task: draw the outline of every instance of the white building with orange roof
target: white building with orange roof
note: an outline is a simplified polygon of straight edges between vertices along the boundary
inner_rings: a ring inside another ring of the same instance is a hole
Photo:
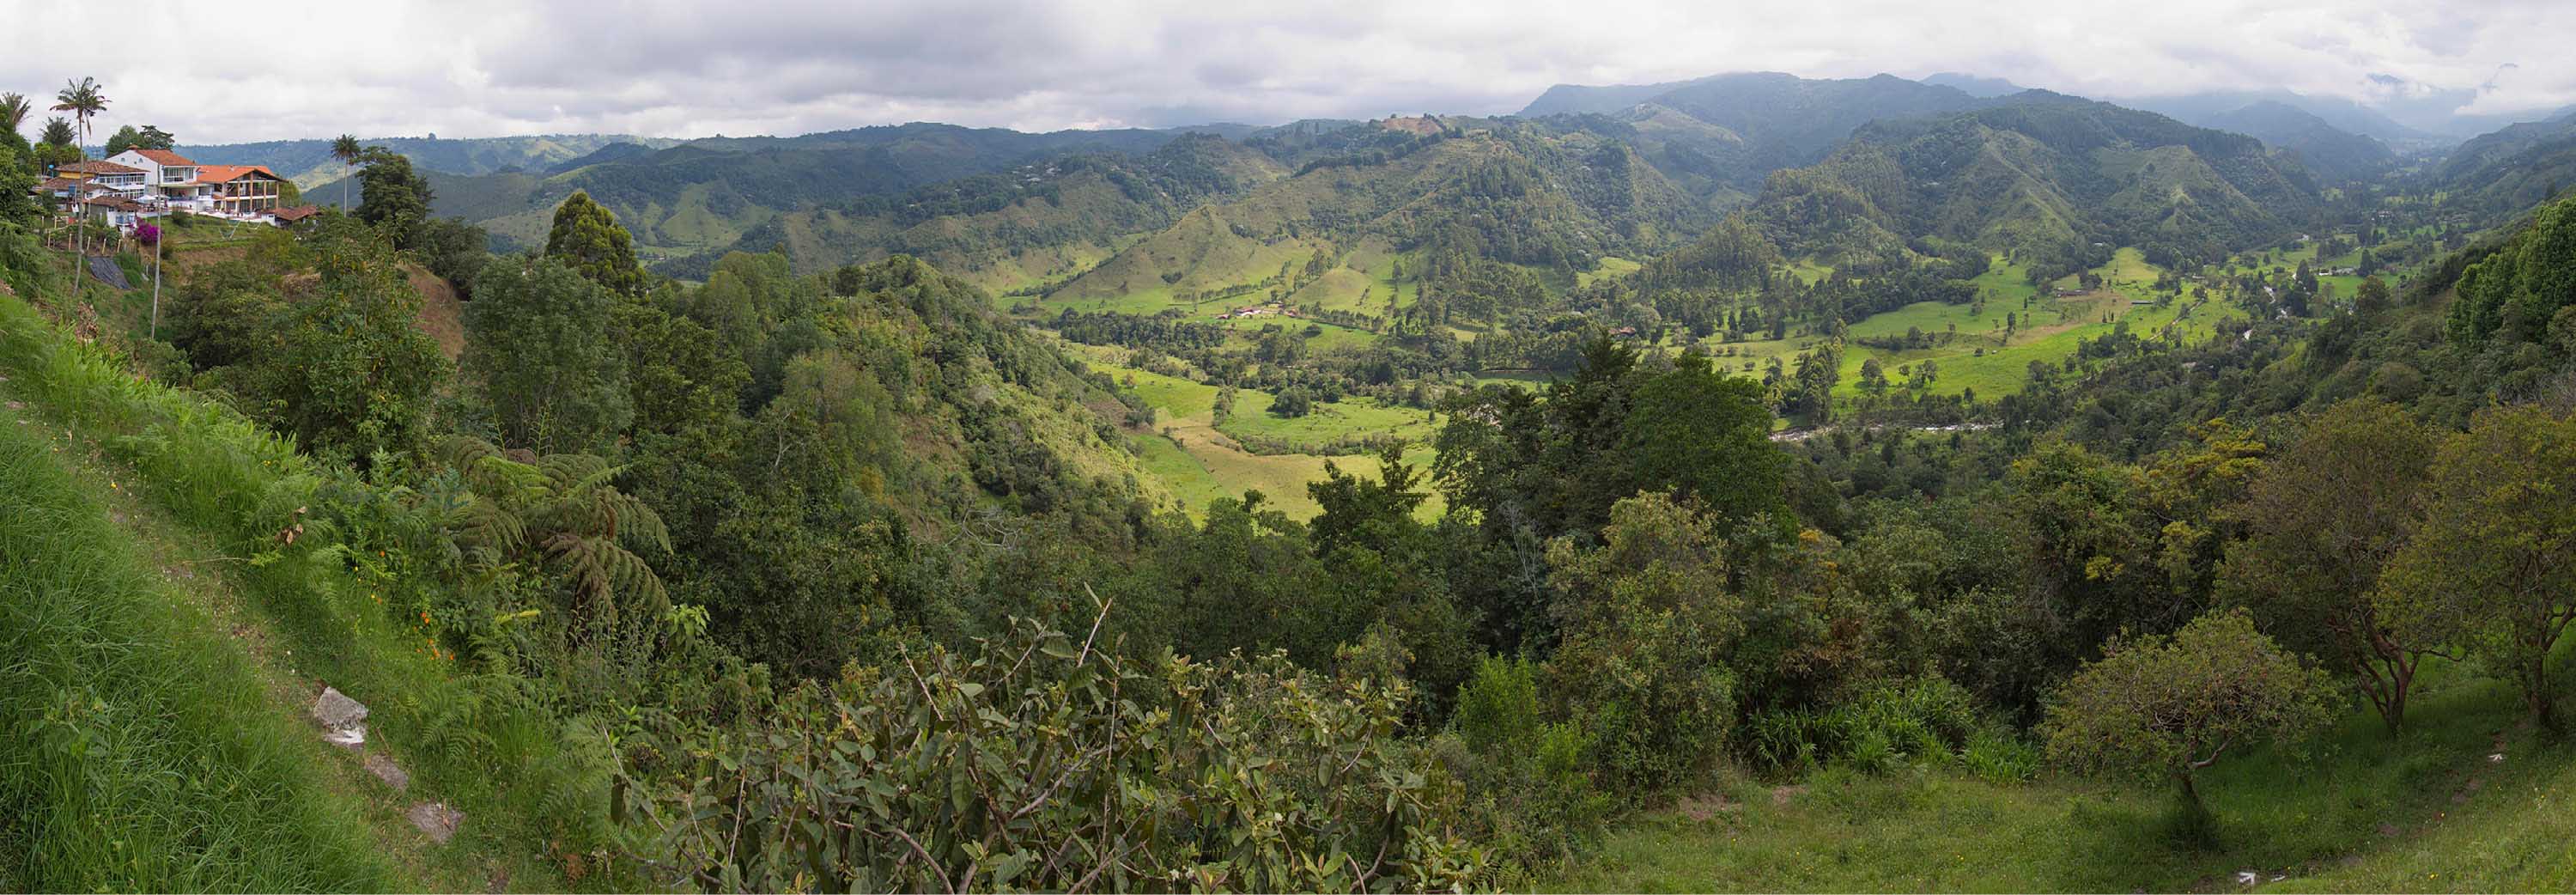
[[[200,165],[170,150],[154,149],[129,149],[107,158],[108,162],[141,170],[146,173],[145,184],[153,194],[173,207],[195,210],[209,207],[207,201],[212,189],[199,182]]]
[[[216,212],[234,214],[257,214],[278,209],[281,205],[281,189],[286,180],[263,166],[203,165],[198,168],[197,182],[206,188],[205,201]]]

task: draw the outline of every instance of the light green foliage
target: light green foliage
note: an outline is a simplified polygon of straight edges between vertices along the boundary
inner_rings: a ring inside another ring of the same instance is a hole
[[[500,442],[545,453],[592,451],[609,448],[635,415],[625,375],[626,354],[611,340],[616,308],[623,299],[556,259],[509,256],[491,260],[476,277],[476,298],[465,306],[463,370],[477,382],[493,409]]]
[[[2475,656],[2522,687],[2534,721],[2556,726],[2548,660],[2565,629],[2576,620],[2576,421],[2562,419],[2545,408],[2525,406],[2481,412],[2468,432],[2452,436],[2440,449],[2427,490],[2424,524],[2387,568],[2372,603],[2397,633],[2411,640]]]
[[[941,890],[1034,889],[1311,891],[1380,888],[1443,890],[1475,883],[1484,871],[1484,853],[1454,837],[1461,793],[1418,744],[1397,737],[1403,685],[1318,677],[1275,658],[1127,659],[1090,640],[1024,625],[974,651],[933,649],[789,698],[770,724],[710,744],[682,787],[657,794],[653,808],[680,884],[727,890]]]
[[[612,213],[592,200],[586,192],[576,191],[557,207],[543,255],[562,261],[580,274],[616,294],[633,297],[642,295],[649,279],[636,260],[631,235],[619,224]]]
[[[111,493],[102,481],[77,481],[56,464],[65,447],[59,431],[0,410],[0,492],[9,495],[0,523],[0,635],[0,728],[0,802],[12,807],[0,827],[0,887],[26,891],[185,890],[347,890],[409,887],[364,833],[358,804],[307,772],[329,759],[304,724],[269,711],[258,674],[218,623],[157,576],[96,496]]]
[[[2230,753],[2269,744],[2294,745],[2324,726],[2333,716],[2325,699],[2330,686],[2327,677],[2255,630],[2251,618],[2241,611],[2205,614],[2169,637],[2149,636],[2115,641],[2060,688],[2042,727],[2050,760],[2079,771],[2121,773],[2175,781],[2194,810],[2200,807],[2192,776]]]

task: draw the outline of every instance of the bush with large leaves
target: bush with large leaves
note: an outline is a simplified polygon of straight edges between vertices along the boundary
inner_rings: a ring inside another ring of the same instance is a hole
[[[1457,838],[1461,789],[1432,762],[1422,743],[1398,736],[1406,687],[1350,677],[1326,680],[1281,657],[1125,658],[1090,640],[1024,623],[968,652],[932,647],[791,695],[769,723],[700,744],[701,765],[646,805],[674,883],[721,890],[950,891],[1006,889],[1149,891],[1192,890],[1323,891],[1462,888],[1483,874],[1484,853]]]

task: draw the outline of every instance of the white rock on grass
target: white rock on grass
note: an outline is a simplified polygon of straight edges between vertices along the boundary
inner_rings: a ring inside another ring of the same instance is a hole
[[[326,687],[311,708],[312,717],[325,729],[324,739],[335,744],[354,747],[365,742],[364,720],[368,715],[369,708],[333,688]]]

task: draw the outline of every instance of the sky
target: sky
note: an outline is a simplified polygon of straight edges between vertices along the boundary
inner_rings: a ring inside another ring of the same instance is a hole
[[[68,78],[97,76],[111,101],[95,140],[123,124],[155,124],[194,144],[354,135],[458,137],[593,132],[669,137],[802,133],[918,120],[1038,130],[1442,113],[1509,114],[1554,83],[1645,83],[1756,69],[1823,78],[1959,71],[2108,100],[2218,90],[2275,90],[2353,99],[2426,129],[2472,133],[2576,103],[2576,3],[2569,0],[2159,0],[2153,3],[2058,0],[1582,0],[1059,0],[586,0],[381,0],[188,2],[144,0],[117,5],[118,40],[23,25],[59,21],[59,4],[0,0],[0,88],[49,100]]]

